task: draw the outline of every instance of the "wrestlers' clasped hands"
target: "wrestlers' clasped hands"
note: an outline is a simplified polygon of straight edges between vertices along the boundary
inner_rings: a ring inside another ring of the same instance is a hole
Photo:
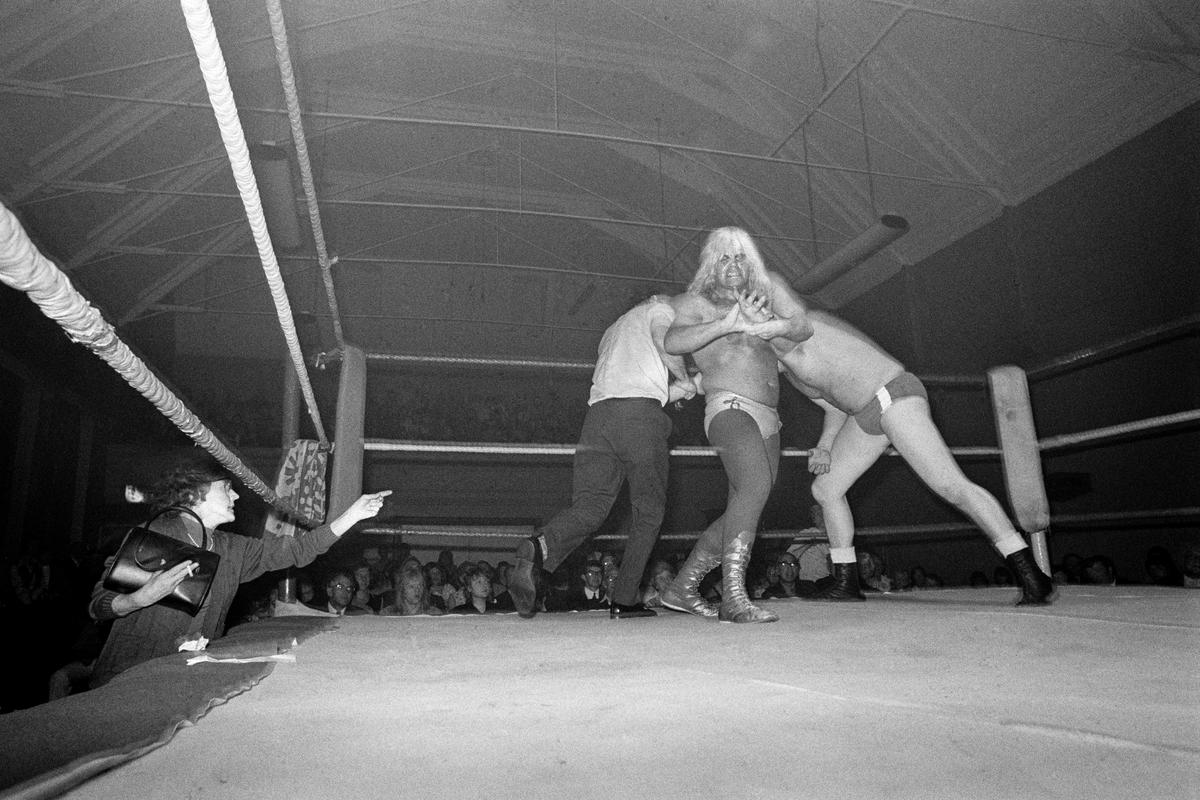
[[[739,331],[765,339],[770,339],[785,334],[789,328],[787,320],[779,320],[770,308],[769,299],[766,295],[744,291],[738,295],[737,303],[731,311],[737,318]]]
[[[808,462],[808,471],[814,475],[825,474],[829,472],[831,463],[831,454],[829,450],[821,447],[814,447],[809,451]]]

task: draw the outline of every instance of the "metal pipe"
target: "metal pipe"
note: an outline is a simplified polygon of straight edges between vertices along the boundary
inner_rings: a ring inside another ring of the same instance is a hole
[[[907,220],[897,215],[883,215],[878,222],[830,256],[820,262],[794,283],[794,288],[802,294],[815,293],[870,257],[876,254],[906,233],[910,229]]]

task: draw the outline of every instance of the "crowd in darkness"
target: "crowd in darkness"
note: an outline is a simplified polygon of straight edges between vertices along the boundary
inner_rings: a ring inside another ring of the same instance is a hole
[[[513,610],[506,590],[511,561],[469,558],[445,549],[436,560],[422,561],[403,545],[393,548],[366,547],[352,562],[329,552],[304,569],[270,573],[242,587],[230,615],[230,626],[282,614],[335,613],[384,616],[509,613]],[[106,634],[106,624],[88,618],[87,607],[92,588],[104,568],[103,553],[60,558],[30,555],[3,563],[0,585],[0,619],[6,632],[7,650],[22,657],[9,660],[9,679],[1,685],[0,713],[28,707],[77,691],[86,685],[89,667],[99,653]],[[1056,584],[1114,585],[1135,584],[1200,588],[1200,543],[1187,547],[1180,566],[1165,547],[1150,547],[1142,564],[1115,564],[1107,555],[1067,553],[1052,567]],[[778,541],[759,543],[747,583],[754,600],[801,597],[819,588],[829,573],[827,545],[782,545]],[[605,611],[620,562],[617,554],[591,548],[544,577],[538,601],[541,612]],[[944,584],[934,571],[923,568],[893,569],[872,550],[859,550],[859,570],[864,592],[894,592],[939,589]],[[672,580],[687,552],[680,550],[656,551],[642,579],[642,598],[648,607],[660,606],[657,593]],[[968,584],[973,587],[1013,586],[1013,578],[1002,565],[972,573]],[[709,601],[720,602],[719,569],[713,571],[700,587]]]

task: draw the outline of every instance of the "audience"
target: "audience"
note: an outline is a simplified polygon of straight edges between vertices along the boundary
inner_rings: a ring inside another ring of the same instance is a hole
[[[495,613],[502,610],[497,605],[492,596],[492,581],[488,572],[476,566],[470,566],[464,573],[464,583],[467,595],[466,601],[453,609],[453,613],[460,614],[478,614]]]
[[[393,602],[381,609],[380,616],[411,616],[424,615],[435,616],[440,615],[444,612],[431,601],[425,571],[418,565],[408,564],[396,570],[393,576]]]
[[[1200,588],[1200,542],[1189,546],[1185,552],[1183,563],[1183,585],[1187,588]]]
[[[1146,583],[1153,585],[1178,587],[1184,585],[1184,576],[1167,549],[1161,546],[1153,546],[1147,552],[1145,562]]]
[[[1117,581],[1114,564],[1111,559],[1103,555],[1093,555],[1084,561],[1084,573],[1087,583],[1093,585],[1104,585],[1109,586],[1116,585]]]
[[[359,591],[359,585],[351,570],[343,570],[332,571],[326,583],[326,601],[323,606],[313,606],[318,610],[340,616],[371,615],[375,612],[368,607],[352,605]]]
[[[661,594],[670,584],[674,579],[676,574],[670,562],[660,559],[652,562],[649,572],[649,579],[643,592],[642,599],[643,605],[654,608],[662,608]]]
[[[561,605],[563,610],[578,611],[605,609],[609,606],[604,593],[604,568],[602,562],[595,560],[587,560],[576,582],[561,599],[556,605]]]

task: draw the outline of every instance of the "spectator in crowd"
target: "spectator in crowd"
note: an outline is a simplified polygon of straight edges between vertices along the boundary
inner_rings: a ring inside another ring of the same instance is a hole
[[[915,590],[922,590],[930,588],[929,584],[928,575],[924,568],[919,565],[911,567],[908,574],[910,587]]]
[[[357,589],[351,603],[352,608],[376,613],[381,606],[381,599],[379,595],[372,596],[369,590],[369,586],[371,579],[371,568],[365,564],[359,564],[354,570],[354,577]]]
[[[1055,570],[1054,579],[1056,583],[1065,584],[1079,584],[1087,582],[1083,573],[1083,557],[1073,552],[1064,555],[1059,568]]]
[[[453,613],[460,614],[476,614],[495,613],[499,611],[492,596],[492,580],[488,573],[477,566],[470,566],[463,575],[467,597],[466,601],[453,609]]]
[[[781,574],[778,558],[772,558],[760,569],[752,569],[753,576],[748,583],[752,599],[771,599],[785,596],[780,584]]]
[[[410,564],[396,570],[393,575],[393,602],[381,609],[380,616],[407,616],[426,615],[435,616],[444,613],[431,602],[424,570],[418,566]]]
[[[352,604],[359,589],[357,581],[352,570],[343,569],[334,571],[330,574],[325,586],[326,596],[326,603],[317,609],[337,616],[350,616],[371,615],[375,613],[368,607],[356,606]]]
[[[992,581],[993,585],[998,586],[1013,586],[1013,579],[1011,573],[1005,566],[998,566],[993,570]]]
[[[1152,546],[1147,552],[1145,562],[1145,570],[1148,583],[1152,585],[1183,587],[1183,575],[1167,549],[1161,546]]]
[[[602,609],[607,608],[608,604],[603,591],[604,570],[601,562],[588,560],[585,564],[577,583],[571,587],[562,602],[565,610],[580,611]]]
[[[1186,550],[1184,555],[1182,573],[1183,571],[1183,584],[1185,588],[1200,588],[1200,543],[1196,543],[1189,546]]]
[[[454,588],[445,581],[445,574],[440,564],[435,561],[430,561],[424,566],[431,603],[436,607],[443,611],[451,607],[447,602],[453,596]]]
[[[984,572],[980,570],[977,570],[972,572],[969,578],[969,585],[974,588],[990,587],[990,582]]]
[[[1102,585],[1111,586],[1116,585],[1117,581],[1114,562],[1108,557],[1103,555],[1094,555],[1084,560],[1084,573],[1087,583],[1093,585]]]
[[[648,607],[662,607],[661,592],[674,580],[675,574],[674,570],[669,561],[660,559],[653,562],[650,570],[649,579],[643,592],[642,603]]]
[[[511,563],[505,560],[501,560],[496,566],[493,577],[493,596],[499,598],[508,593],[509,576],[511,572],[512,567]]]
[[[910,578],[910,574],[907,570],[897,569],[893,571],[891,578],[891,591],[895,592],[904,591],[911,591],[913,587]]]
[[[803,587],[807,584],[816,584],[832,575],[832,567],[829,544],[823,542],[818,543],[794,545],[788,549],[797,559],[798,567],[798,579]]]
[[[305,571],[297,571],[295,574],[295,584],[296,600],[302,604],[309,605],[315,601],[315,587],[311,576]]]
[[[156,510],[182,506],[193,512],[200,521],[187,514],[163,515],[154,520],[153,527],[163,535],[197,546],[205,545],[221,557],[205,606],[194,615],[158,602],[174,591],[198,564],[190,560],[155,573],[145,585],[130,593],[111,591],[98,581],[88,609],[94,619],[113,619],[112,628],[92,674],[92,687],[102,685],[122,671],[151,658],[176,652],[182,639],[216,639],[225,633],[226,618],[239,586],[270,571],[308,564],[355,524],[378,514],[389,491],[362,495],[331,523],[294,537],[251,538],[220,531],[217,526],[234,522],[237,494],[232,485],[232,476],[214,462],[182,462],[162,475],[146,494]]]
[[[881,592],[888,592],[892,590],[891,580],[886,573],[883,563],[879,556],[870,550],[857,550],[857,556],[860,584],[863,588]]]

